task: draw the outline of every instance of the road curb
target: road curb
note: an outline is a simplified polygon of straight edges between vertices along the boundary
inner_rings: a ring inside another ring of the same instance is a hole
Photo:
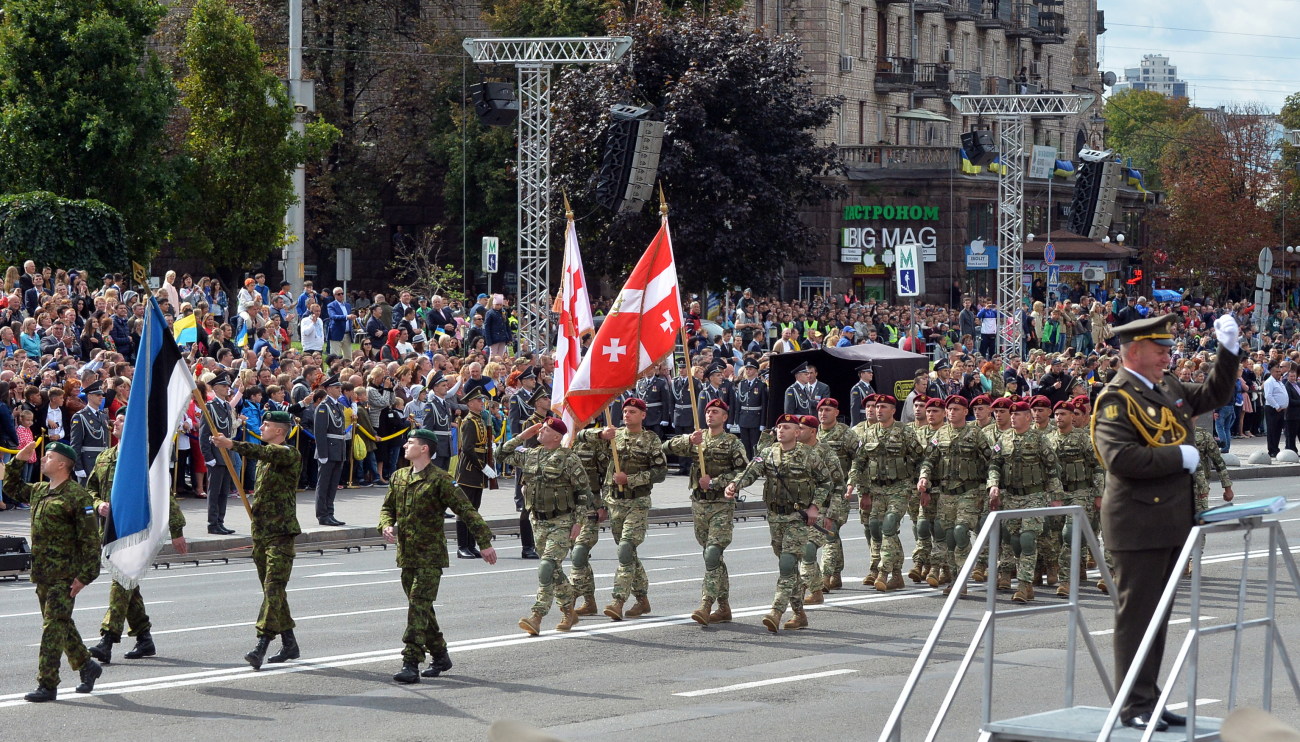
[[[1247,467],[1229,468],[1228,474],[1235,481],[1300,475],[1300,465],[1294,464],[1277,464],[1275,465],[1254,465]]]

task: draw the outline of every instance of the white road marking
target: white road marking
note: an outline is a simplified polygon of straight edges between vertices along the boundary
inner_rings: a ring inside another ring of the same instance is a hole
[[[1221,699],[1197,698],[1196,703],[1197,707],[1210,704],[1221,703]],[[1189,706],[1187,702],[1169,704],[1166,708],[1167,710],[1174,711],[1185,709]]]
[[[37,611],[0,615],[0,619],[5,618],[27,617],[34,616],[41,616],[43,612]],[[76,607],[72,610],[77,611],[106,610],[109,606],[88,606],[84,607]],[[150,601],[150,605],[170,603],[175,601]]]
[[[846,668],[815,673],[749,682],[715,688],[677,693],[672,695],[682,697],[696,697],[774,685],[848,674],[858,672],[857,670]]]
[[[407,611],[409,606],[403,605],[395,607],[363,610],[337,613],[294,617],[295,621],[331,618],[388,612]],[[255,621],[191,627],[167,630],[151,630],[152,635],[184,633],[217,629],[245,627],[255,625]],[[101,637],[97,634],[90,637],[83,637],[83,641],[87,643],[97,641]],[[30,647],[40,647],[39,643],[26,645]],[[433,607],[441,607],[441,604],[433,604]]]
[[[380,580],[370,582],[348,583],[333,585],[326,585],[292,588],[287,589],[286,592],[293,592],[310,591],[351,587],[362,587],[376,585],[399,583],[400,579]],[[535,566],[504,570],[493,570],[477,572],[463,572],[459,573],[443,572],[441,579],[486,575],[501,574],[516,572],[534,572],[538,569]]]
[[[1091,631],[1090,634],[1095,636],[1114,635],[1114,628],[1110,629]],[[1190,618],[1185,618],[1170,620],[1166,625],[1185,624],[1189,624],[1191,620]],[[1216,618],[1212,616],[1201,616],[1201,621],[1204,622],[1210,621]]]

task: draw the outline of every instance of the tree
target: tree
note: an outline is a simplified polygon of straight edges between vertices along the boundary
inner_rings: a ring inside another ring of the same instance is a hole
[[[1104,111],[1107,135],[1107,146],[1113,148],[1119,155],[1132,160],[1132,166],[1143,171],[1146,187],[1153,191],[1162,189],[1159,164],[1174,134],[1180,126],[1195,115],[1186,98],[1171,98],[1154,91],[1140,90],[1124,90],[1107,99]]]
[[[442,262],[442,252],[445,246],[441,228],[433,228],[420,235],[418,239],[407,239],[394,244],[393,257],[387,267],[392,271],[389,284],[395,292],[409,291],[414,295],[428,297],[440,295],[451,301],[463,301],[466,297],[461,290],[463,274],[451,265]]]
[[[10,265],[19,265],[29,258],[38,264],[82,269],[93,276],[108,272],[131,274],[123,216],[110,206],[96,200],[68,200],[47,192],[33,192],[17,195],[0,197],[0,258]]]
[[[174,223],[173,206],[178,163],[165,148],[164,128],[175,101],[175,89],[148,43],[166,9],[154,0],[0,0],[0,183],[0,193],[47,191],[71,199],[97,199],[117,209],[124,219],[132,256],[146,263]]]
[[[1278,162],[1278,173],[1279,189],[1270,207],[1278,216],[1278,227],[1282,245],[1300,245],[1300,147],[1284,141],[1281,146],[1281,156]],[[1289,130],[1300,130],[1300,92],[1288,96],[1279,114],[1279,120],[1283,128]]]
[[[613,215],[595,211],[594,195],[610,105],[621,101],[654,106],[666,123],[658,174],[668,196],[679,274],[714,288],[741,283],[760,291],[774,287],[786,262],[803,262],[828,236],[815,234],[799,218],[800,212],[844,192],[826,179],[840,168],[835,146],[820,143],[816,133],[830,123],[840,101],[814,94],[797,40],[768,37],[751,30],[748,22],[735,13],[703,17],[688,6],[672,14],[653,2],[644,2],[640,16],[610,19],[609,33],[633,37],[632,49],[619,64],[565,69],[555,90],[555,185],[567,190],[580,216],[587,210],[594,215],[582,227],[585,265],[596,273],[620,277],[638,258],[658,227],[658,209]]]
[[[186,184],[188,208],[185,233],[189,252],[207,259],[227,279],[240,267],[258,264],[284,243],[283,213],[293,201],[291,174],[298,164],[320,156],[339,134],[336,128],[320,122],[309,123],[303,136],[290,132],[294,113],[281,82],[264,68],[251,28],[226,5],[225,0],[199,0],[190,18],[181,55],[189,70],[181,85],[183,101],[190,115],[184,149],[194,164]]]
[[[589,36],[603,35],[605,31],[603,19],[606,14],[619,6],[618,0],[495,0],[484,10],[483,18],[496,33],[508,37]]]

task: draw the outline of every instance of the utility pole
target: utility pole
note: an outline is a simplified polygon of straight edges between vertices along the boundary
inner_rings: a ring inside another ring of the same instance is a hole
[[[285,219],[286,234],[288,242],[283,249],[281,270],[285,280],[290,282],[292,292],[295,297],[303,291],[305,254],[305,165],[299,164],[294,170],[292,178],[294,201],[286,210]],[[289,56],[287,90],[294,113],[292,129],[299,137],[305,133],[305,115],[315,110],[312,83],[302,81],[302,0],[289,0]]]

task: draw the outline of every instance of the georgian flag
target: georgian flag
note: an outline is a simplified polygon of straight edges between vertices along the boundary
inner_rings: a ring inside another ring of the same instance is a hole
[[[574,221],[570,212],[566,228],[564,264],[561,276],[561,287],[553,308],[559,318],[559,329],[555,359],[556,369],[553,379],[553,400],[570,432],[567,437],[572,437],[579,430],[569,405],[564,404],[566,393],[571,387],[581,361],[581,342],[583,337],[594,332],[594,323]]]
[[[647,369],[660,363],[674,348],[683,325],[682,309],[668,221],[665,216],[658,233],[633,270],[606,317],[566,392],[566,409],[578,424],[575,429],[587,424],[618,395],[634,386],[638,377]]]
[[[135,587],[169,537],[170,495],[172,483],[171,461],[176,431],[195,390],[194,379],[181,354],[156,301],[150,299],[137,357],[110,499],[110,514],[106,523],[103,562],[116,581],[129,589]]]

